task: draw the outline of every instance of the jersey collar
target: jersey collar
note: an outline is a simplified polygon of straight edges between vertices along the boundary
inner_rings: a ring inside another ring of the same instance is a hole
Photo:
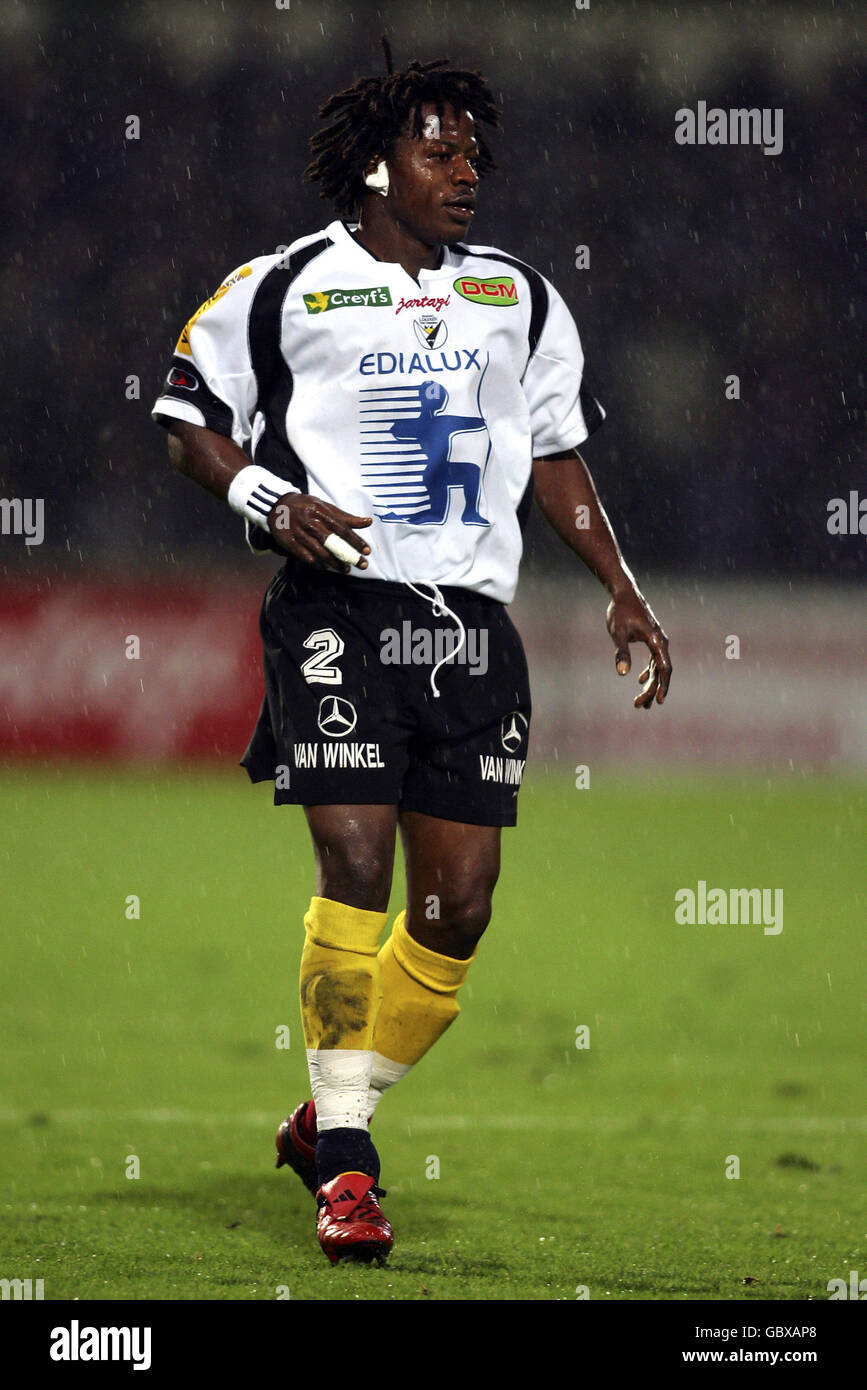
[[[455,262],[447,246],[441,246],[441,258],[439,266],[434,269],[420,268],[418,282],[397,262],[386,262],[362,245],[353,234],[357,226],[357,222],[337,219],[326,228],[326,234],[346,249],[350,249],[356,253],[360,261],[366,262],[371,267],[377,264],[399,270],[415,283],[419,284],[424,280],[450,273],[454,268]]]

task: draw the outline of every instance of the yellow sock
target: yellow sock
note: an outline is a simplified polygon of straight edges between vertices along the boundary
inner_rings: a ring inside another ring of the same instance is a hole
[[[301,959],[300,980],[301,1016],[319,1132],[335,1128],[366,1128],[369,1113],[368,1094],[373,1058],[373,1035],[381,1000],[381,971],[377,950],[387,914],[364,910],[315,896],[304,919],[306,935]]]
[[[469,959],[459,960],[435,952],[415,941],[406,930],[404,910],[395,921],[392,932],[379,953],[382,987],[382,1001],[373,1036],[374,1057],[369,1100],[371,1114],[385,1090],[403,1076],[438,1040],[459,1014],[460,1007],[455,996],[466,978],[475,953]]]

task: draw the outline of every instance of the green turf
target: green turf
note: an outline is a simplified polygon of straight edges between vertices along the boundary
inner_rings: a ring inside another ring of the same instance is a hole
[[[428,1058],[384,1100],[374,1125],[397,1243],[388,1269],[328,1266],[314,1238],[312,1200],[293,1176],[272,1167],[274,1125],[306,1092],[306,1069],[295,994],[303,912],[312,890],[310,849],[301,812],[273,806],[238,773],[93,773],[72,768],[5,772],[0,795],[2,910],[2,1052],[0,1277],[44,1278],[46,1298],[273,1299],[282,1285],[293,1299],[574,1299],[581,1284],[593,1299],[827,1299],[827,1280],[867,1269],[865,1069],[865,789],[855,780],[646,775],[609,782],[600,770],[585,792],[535,775],[522,792],[520,827],[507,833],[494,919],[462,995],[463,1015]],[[783,888],[784,932],[768,937],[759,926],[676,926],[673,893],[701,879],[713,886]],[[124,916],[128,894],[140,896],[140,920]],[[576,1026],[590,1026],[590,1049],[575,1048]],[[275,1048],[278,1026],[289,1025],[290,1051]],[[739,1157],[740,1179],[725,1178],[727,1156]],[[125,1177],[127,1156],[140,1158],[140,1179]]]

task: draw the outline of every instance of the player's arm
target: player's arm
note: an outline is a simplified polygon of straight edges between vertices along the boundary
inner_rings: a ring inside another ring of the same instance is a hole
[[[370,546],[351,529],[370,525],[373,518],[349,515],[325,500],[293,490],[276,499],[265,517],[269,531],[281,549],[295,558],[321,569],[326,568],[348,573],[351,566],[334,555],[323,545],[328,536],[337,536],[363,555],[370,554]],[[239,494],[243,501],[244,479],[239,478],[242,470],[252,468],[244,451],[230,438],[208,428],[182,420],[174,420],[168,425],[169,455],[174,467],[223,501],[233,501]],[[358,568],[367,568],[367,559],[360,559]]]
[[[598,497],[591,475],[577,448],[538,458],[533,461],[534,493],[541,512],[554,530],[606,587],[611,597],[606,616],[607,627],[615,646],[615,658],[618,674],[626,675],[630,669],[629,642],[645,642],[651,657],[639,678],[643,688],[633,702],[636,708],[650,709],[654,701],[663,703],[669,687],[672,669],[668,648],[668,639],[625,563],[611,525]]]

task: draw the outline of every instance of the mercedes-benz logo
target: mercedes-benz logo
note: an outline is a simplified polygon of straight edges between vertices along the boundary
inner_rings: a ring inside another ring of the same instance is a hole
[[[322,698],[319,708],[317,721],[320,731],[331,737],[344,737],[356,727],[357,713],[352,703],[343,698],[329,695]]]
[[[520,745],[528,728],[528,721],[520,712],[516,711],[503,718],[501,728],[501,741],[507,752],[514,752]]]

